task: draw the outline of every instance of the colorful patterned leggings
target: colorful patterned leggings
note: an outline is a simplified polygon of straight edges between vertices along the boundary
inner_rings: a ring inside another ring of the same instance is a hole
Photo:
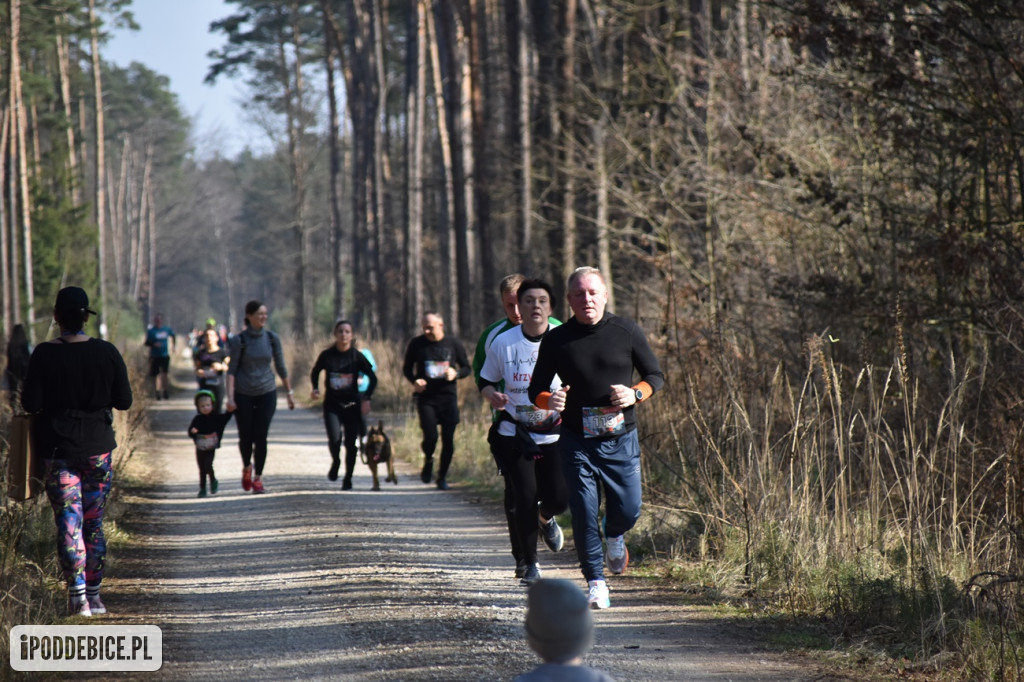
[[[84,585],[98,586],[102,580],[106,546],[102,525],[104,509],[112,481],[112,452],[91,456],[84,464],[51,459],[46,473],[45,488],[54,513],[57,532],[57,555],[69,589]]]

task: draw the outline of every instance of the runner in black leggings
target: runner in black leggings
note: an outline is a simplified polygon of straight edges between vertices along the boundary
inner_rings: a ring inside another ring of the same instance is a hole
[[[357,455],[357,440],[363,431],[363,418],[370,410],[370,398],[377,385],[377,378],[369,361],[354,345],[354,332],[352,324],[346,320],[340,320],[335,323],[334,332],[335,344],[321,352],[311,371],[310,378],[312,386],[311,399],[316,400],[320,399],[319,376],[323,371],[327,374],[325,384],[326,393],[323,404],[323,413],[332,463],[327,477],[332,481],[337,480],[340,463],[340,452],[343,428],[346,452],[345,473],[342,484],[342,490],[350,490],[352,486],[351,480]],[[362,394],[358,389],[360,373],[367,376],[369,382],[366,391]]]
[[[265,327],[268,315],[266,306],[256,300],[247,302],[245,309],[246,329],[229,340],[229,355],[232,359],[228,370],[226,410],[234,412],[239,436],[239,447],[243,463],[242,487],[257,494],[265,492],[262,475],[267,455],[267,439],[271,420],[276,409],[277,396],[274,375],[275,368],[285,388],[288,408],[293,411],[295,405],[279,337]]]
[[[519,285],[517,296],[522,324],[505,331],[493,340],[480,374],[482,384],[481,393],[501,415],[497,433],[493,439],[497,456],[513,490],[517,540],[525,565],[520,584],[529,585],[541,578],[537,557],[537,536],[542,531],[545,544],[553,551],[560,551],[563,543],[563,534],[554,517],[564,512],[567,506],[567,491],[559,460],[558,439],[560,416],[557,412],[537,409],[527,398],[527,392],[541,340],[552,326],[550,322],[552,294],[550,285],[540,280],[526,279]],[[555,379],[548,388],[555,391],[561,384]]]

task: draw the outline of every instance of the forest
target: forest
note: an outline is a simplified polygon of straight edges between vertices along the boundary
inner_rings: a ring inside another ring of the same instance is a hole
[[[414,334],[423,311],[437,310],[467,343],[501,313],[497,282],[512,270],[550,280],[561,300],[566,275],[579,265],[596,265],[609,277],[611,309],[641,322],[663,362],[669,387],[643,418],[648,534],[651,552],[677,559],[684,579],[718,595],[750,590],[791,618],[823,613],[840,637],[864,637],[896,657],[928,661],[950,650],[964,678],[1017,679],[1022,673],[1020,562],[1024,554],[1021,428],[1024,405],[1024,3],[1003,0],[227,0],[233,12],[209,26],[223,44],[209,55],[208,80],[235,79],[251,94],[247,109],[271,141],[269,153],[242,152],[232,159],[205,152],[165,77],[138,63],[122,68],[103,61],[105,34],[132,21],[130,0],[6,0],[0,10],[0,265],[3,340],[21,323],[36,342],[48,335],[53,294],[67,282],[94,292],[105,334],[137,336],[157,310],[181,330],[212,316],[238,329],[243,302],[260,298],[272,309],[272,324],[301,342],[316,339],[338,316],[353,319],[365,338],[400,344]]]

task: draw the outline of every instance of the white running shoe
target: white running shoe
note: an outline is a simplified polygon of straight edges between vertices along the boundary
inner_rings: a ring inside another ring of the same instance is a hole
[[[92,615],[102,615],[108,612],[99,595],[87,595],[87,601]]]
[[[610,607],[610,598],[609,591],[607,584],[604,580],[593,580],[588,582],[589,591],[588,600],[590,608],[595,610],[606,609]]]
[[[629,553],[624,540],[624,536],[612,537],[606,539],[606,564],[609,570],[614,574],[622,574],[625,570],[629,561]]]
[[[82,596],[75,596],[69,597],[68,606],[68,616],[74,616],[90,617],[93,615],[88,602],[84,595]]]

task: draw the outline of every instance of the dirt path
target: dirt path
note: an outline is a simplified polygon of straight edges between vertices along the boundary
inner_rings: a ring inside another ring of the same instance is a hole
[[[142,545],[121,550],[110,562],[104,596],[112,614],[104,622],[160,625],[164,634],[163,669],[137,679],[266,680],[509,680],[537,663],[523,639],[524,591],[513,577],[501,511],[455,483],[449,492],[423,485],[410,465],[399,465],[399,485],[372,493],[368,469],[359,464],[351,493],[325,479],[329,461],[320,417],[315,412],[278,410],[272,426],[270,453],[264,477],[269,493],[259,497],[242,491],[234,425],[230,424],[215,465],[223,486],[219,495],[198,500],[193,444],[183,435],[193,411],[188,397],[153,403],[153,447],[130,464],[157,473],[157,484],[125,496],[127,528]],[[757,650],[737,629],[703,619],[676,594],[652,590],[647,581],[627,576],[612,581],[613,608],[596,614],[596,645],[585,661],[623,680],[661,682],[668,680],[824,680],[818,672]],[[571,546],[559,553],[540,552],[545,577],[564,577],[582,583]]]

